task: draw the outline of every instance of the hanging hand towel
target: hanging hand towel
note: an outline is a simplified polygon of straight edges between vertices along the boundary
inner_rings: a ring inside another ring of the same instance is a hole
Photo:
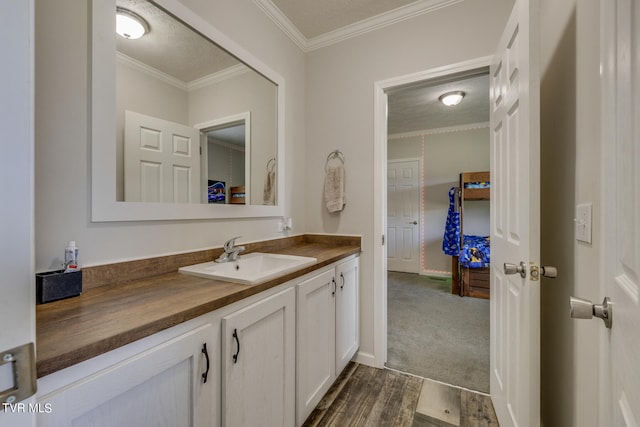
[[[270,171],[267,171],[265,178],[263,193],[263,205],[275,205],[276,181],[276,175],[274,170]]]
[[[444,253],[453,256],[459,256],[460,252],[460,225],[459,212],[455,211],[455,199],[456,187],[452,187],[449,191],[449,196],[450,204],[446,221],[445,230],[442,247]]]
[[[342,211],[346,203],[345,190],[345,171],[344,166],[341,164],[334,166],[328,166],[327,168],[324,185],[324,197],[327,208],[329,212],[337,212]]]

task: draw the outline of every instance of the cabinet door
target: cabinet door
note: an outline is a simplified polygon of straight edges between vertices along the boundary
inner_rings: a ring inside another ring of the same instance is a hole
[[[150,349],[52,393],[38,398],[38,402],[43,409],[38,415],[37,426],[69,427],[78,425],[95,427],[128,426],[214,426],[210,410],[213,386],[218,380],[209,375],[205,384],[202,376],[207,370],[206,358],[202,350],[206,342],[211,364],[218,360],[215,343],[210,340],[214,326],[207,324]]]
[[[297,387],[296,391],[297,399],[297,426],[302,424],[320,401],[335,379],[335,301],[336,283],[334,279],[336,270],[332,269],[307,280],[297,285]]]
[[[340,264],[336,267],[336,279],[337,285],[336,300],[336,374],[338,374],[343,370],[359,348],[359,258],[354,259]]]
[[[222,424],[228,426],[293,426],[295,421],[295,288],[290,288],[222,318],[222,339]]]

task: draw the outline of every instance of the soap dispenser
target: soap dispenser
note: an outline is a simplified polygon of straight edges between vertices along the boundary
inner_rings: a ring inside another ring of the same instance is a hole
[[[79,269],[78,262],[78,247],[76,246],[76,242],[72,240],[73,241],[69,241],[68,245],[65,249],[65,271],[74,271]]]

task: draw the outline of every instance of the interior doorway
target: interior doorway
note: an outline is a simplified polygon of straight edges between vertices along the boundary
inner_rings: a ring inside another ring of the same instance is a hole
[[[488,67],[484,66],[387,88],[388,107],[386,156],[388,188],[386,196],[387,216],[386,322],[387,339],[386,366],[413,374],[485,393],[489,392],[489,300],[460,296],[452,291],[451,275],[459,264],[452,262],[452,256],[443,252],[443,238],[448,217],[452,209],[459,211],[460,203],[455,203],[450,191],[460,186],[460,176],[466,172],[489,171],[489,84]],[[419,199],[418,218],[398,218],[404,204],[394,179],[399,175],[395,164],[408,158],[419,160]],[[406,229],[414,220],[419,226],[419,261],[417,270],[411,271],[399,268],[398,230]],[[476,203],[468,203],[464,215],[464,234],[489,236],[489,200]],[[458,92],[464,97],[457,107],[443,106],[439,98],[447,92]]]

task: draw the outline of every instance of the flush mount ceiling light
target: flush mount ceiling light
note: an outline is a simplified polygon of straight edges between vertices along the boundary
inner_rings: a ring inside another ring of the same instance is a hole
[[[149,27],[146,21],[138,15],[126,9],[118,7],[116,13],[116,33],[127,39],[137,39],[141,37],[149,31]]]
[[[461,91],[452,91],[454,92],[449,92],[442,95],[439,98],[440,101],[447,106],[454,106],[459,104],[462,100],[465,95],[465,92]]]

